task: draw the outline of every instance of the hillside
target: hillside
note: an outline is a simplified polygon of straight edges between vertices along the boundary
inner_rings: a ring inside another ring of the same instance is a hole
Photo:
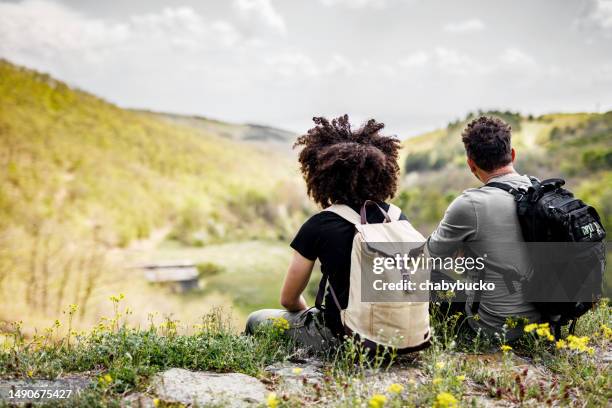
[[[597,208],[608,231],[612,231],[612,112],[601,114],[584,113],[570,114],[553,114],[536,117],[526,117],[509,112],[478,112],[498,116],[510,123],[513,129],[513,145],[517,152],[516,168],[520,173],[533,175],[539,178],[562,177],[567,181],[567,186],[578,196]],[[429,233],[436,225],[449,203],[465,188],[479,186],[478,182],[465,166],[465,155],[461,139],[461,133],[467,122],[477,115],[471,113],[465,119],[450,123],[448,127],[404,141],[401,162],[403,178],[401,192],[396,200],[410,217],[425,233]]]
[[[43,311],[72,302],[86,305],[101,281],[117,274],[108,271],[113,252],[138,240],[145,240],[158,230],[168,231],[171,239],[186,245],[201,245],[234,240],[287,238],[309,209],[294,163],[287,154],[245,142],[253,133],[262,140],[288,136],[279,130],[214,122],[215,126],[196,129],[179,120],[169,121],[151,114],[125,110],[38,72],[15,66],[4,60],[0,62],[0,162],[4,170],[0,173],[0,288],[4,293],[2,303],[23,298],[28,307]],[[7,311],[3,304],[0,308],[0,320]],[[226,137],[228,132],[241,137]]]
[[[212,133],[231,140],[249,142],[261,147],[276,149],[286,152],[290,152],[297,135],[291,132],[273,127],[254,124],[232,124],[200,116],[191,116],[149,111],[135,111],[152,116],[170,123],[184,125],[196,130],[208,133]]]

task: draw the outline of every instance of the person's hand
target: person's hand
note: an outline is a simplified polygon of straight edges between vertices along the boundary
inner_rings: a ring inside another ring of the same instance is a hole
[[[290,312],[294,312],[304,310],[309,308],[302,294],[308,283],[314,264],[314,262],[304,257],[295,250],[291,264],[288,271],[281,291],[280,302],[282,306]]]

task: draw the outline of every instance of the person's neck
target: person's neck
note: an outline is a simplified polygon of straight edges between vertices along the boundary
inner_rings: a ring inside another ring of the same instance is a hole
[[[488,183],[491,179],[505,175],[510,174],[518,174],[511,163],[509,165],[499,168],[487,173],[483,174],[482,180],[484,184]]]

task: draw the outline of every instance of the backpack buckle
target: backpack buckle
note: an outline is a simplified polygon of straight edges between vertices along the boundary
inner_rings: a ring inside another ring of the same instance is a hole
[[[522,189],[518,189],[514,190],[515,192],[515,194],[513,194],[516,202],[522,201],[527,195],[528,193],[527,191],[521,188]]]

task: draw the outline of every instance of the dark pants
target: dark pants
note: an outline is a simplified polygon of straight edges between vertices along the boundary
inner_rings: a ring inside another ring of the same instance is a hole
[[[331,330],[324,325],[322,314],[318,309],[308,309],[304,311],[296,312],[291,312],[281,309],[264,309],[253,312],[249,315],[246,325],[245,333],[249,335],[254,334],[258,326],[262,324],[272,324],[272,319],[281,318],[286,319],[289,324],[289,329],[286,331],[290,338],[294,340],[298,346],[304,348],[313,353],[320,353],[332,350],[339,342],[337,338],[332,334]]]

